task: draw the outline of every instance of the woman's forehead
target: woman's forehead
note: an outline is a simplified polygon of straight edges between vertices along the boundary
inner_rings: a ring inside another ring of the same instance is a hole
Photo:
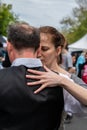
[[[42,33],[41,32],[40,37],[41,41],[45,42],[44,41],[46,42],[47,40],[47,42],[50,41],[51,41],[51,35],[50,34]]]

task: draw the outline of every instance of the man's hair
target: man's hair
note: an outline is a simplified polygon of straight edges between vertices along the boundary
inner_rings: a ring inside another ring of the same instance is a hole
[[[16,23],[9,25],[8,30],[8,41],[13,45],[15,49],[19,50],[27,48],[31,48],[35,50],[35,51],[39,48],[40,42],[40,34],[38,29],[29,25],[30,24],[22,23]]]

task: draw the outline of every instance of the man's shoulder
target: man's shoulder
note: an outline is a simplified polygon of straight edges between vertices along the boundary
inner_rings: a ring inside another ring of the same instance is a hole
[[[4,68],[0,70],[0,74],[11,73],[15,72],[13,71],[19,71],[17,70],[22,71],[24,70],[24,71],[28,69],[32,69],[41,71],[45,71],[44,67],[40,66],[36,67],[29,67],[29,68],[23,65],[19,65],[21,66],[13,66],[6,68]]]
[[[39,66],[31,69],[35,69],[41,71],[45,71],[44,67],[43,66]]]
[[[0,70],[0,75],[3,74],[8,73],[12,73],[14,71],[12,70],[17,70],[23,68],[23,66],[11,66],[13,67],[9,67],[1,69]]]

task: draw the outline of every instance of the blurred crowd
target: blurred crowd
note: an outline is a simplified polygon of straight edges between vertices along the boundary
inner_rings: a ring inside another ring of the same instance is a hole
[[[5,67],[10,67],[11,64],[8,56],[7,49],[7,43],[4,43],[0,42],[0,69],[7,68]]]

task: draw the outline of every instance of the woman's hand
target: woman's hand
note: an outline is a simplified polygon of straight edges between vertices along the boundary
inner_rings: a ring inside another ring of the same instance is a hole
[[[35,91],[34,93],[37,93],[44,89],[44,88],[49,87],[57,86],[57,85],[61,84],[61,82],[62,76],[60,76],[56,73],[50,70],[45,66],[44,67],[46,71],[47,72],[38,71],[30,69],[28,69],[28,72],[30,72],[34,74],[35,75],[26,75],[26,78],[36,79],[39,81],[32,82],[28,82],[27,85],[37,85],[42,84],[40,88]]]

